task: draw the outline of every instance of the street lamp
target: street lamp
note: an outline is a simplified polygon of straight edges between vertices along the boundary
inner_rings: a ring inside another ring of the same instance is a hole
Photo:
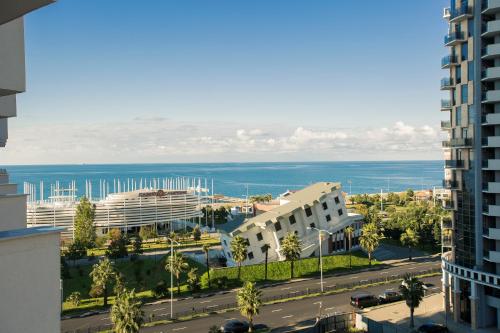
[[[180,243],[172,239],[173,238],[166,237],[166,239],[170,241],[171,248],[170,255],[170,259],[169,257],[171,267],[170,268],[170,297],[170,318],[173,319],[173,272],[172,265],[173,267],[173,253],[174,255],[173,245],[174,241],[177,245],[180,245]]]
[[[323,277],[322,258],[322,240],[321,236],[322,232],[324,232],[330,235],[332,235],[332,233],[326,230],[315,228],[317,227],[307,227],[307,230],[311,230],[313,229],[317,231],[318,231],[319,244],[319,248],[320,266],[320,278],[321,292],[322,294],[324,290],[323,281]]]

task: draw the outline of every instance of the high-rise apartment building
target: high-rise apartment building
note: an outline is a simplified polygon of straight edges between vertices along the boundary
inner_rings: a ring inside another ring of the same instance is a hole
[[[0,169],[0,331],[8,333],[21,332],[41,332],[52,333],[60,331],[60,310],[61,302],[59,245],[60,229],[48,227],[27,228],[26,213],[26,195],[18,193],[16,184],[12,184],[5,169]],[[38,8],[53,2],[53,0],[1,0],[0,5],[0,147],[5,147],[7,140],[7,119],[16,116],[16,94],[24,92],[25,85],[24,26],[23,15]]]
[[[449,70],[449,75],[441,81],[441,89],[449,93],[449,98],[441,100],[441,110],[449,114],[449,119],[441,124],[442,128],[449,132],[449,140],[442,143],[445,153],[445,175],[444,186],[452,190],[452,200],[446,201],[444,206],[452,212],[452,223],[443,223],[443,281],[445,309],[455,321],[468,323],[472,329],[483,327],[500,327],[500,0],[451,0],[450,7],[444,10],[444,17],[449,23],[449,30],[443,41],[449,52],[442,60],[442,68]]]

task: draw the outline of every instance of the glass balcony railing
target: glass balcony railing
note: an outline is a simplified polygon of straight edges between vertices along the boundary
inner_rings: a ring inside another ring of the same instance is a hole
[[[446,130],[452,129],[451,128],[451,122],[449,121],[441,121],[441,129]]]
[[[447,109],[451,109],[452,107],[452,105],[451,100],[447,99],[442,99],[441,102],[441,109],[443,110]]]
[[[464,161],[462,160],[446,160],[445,163],[445,167],[448,168],[463,168],[464,166]]]
[[[441,66],[443,69],[448,68],[453,65],[456,65],[458,62],[458,60],[456,56],[454,55],[450,55],[443,57],[441,61]]]
[[[450,210],[454,209],[454,205],[452,200],[443,200],[442,204],[444,209]]]
[[[453,139],[452,139],[445,141],[442,142],[442,146],[445,148],[456,148],[460,147],[461,148],[472,147],[473,143],[472,139],[470,138],[455,138]]]
[[[458,8],[454,8],[450,10],[450,14],[449,19],[451,21],[461,18],[463,18],[474,15],[473,14],[473,10],[472,7],[465,5]]]
[[[446,77],[441,80],[441,89],[448,89],[452,88],[453,84],[453,79]]]
[[[459,183],[455,180],[443,180],[443,187],[447,189],[457,189],[459,187]]]
[[[459,42],[465,41],[464,34],[463,32],[453,32],[448,34],[444,37],[444,41],[445,45],[453,45]]]

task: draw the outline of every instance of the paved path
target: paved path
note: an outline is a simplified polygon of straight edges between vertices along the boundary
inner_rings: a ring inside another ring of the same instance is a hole
[[[360,272],[338,276],[325,277],[324,282],[325,287],[341,284],[356,282],[383,277],[389,278],[393,275],[399,275],[407,272],[416,273],[440,267],[440,263],[439,258],[431,258],[427,259],[423,259],[413,262],[404,261],[396,262],[391,265],[381,265],[373,270]],[[190,298],[182,300],[174,301],[174,312],[182,312],[206,308],[215,307],[220,305],[233,303],[235,300],[235,290],[221,294],[217,294],[203,298]],[[277,296],[285,294],[293,295],[308,290],[317,289],[320,283],[318,278],[304,279],[288,283],[280,284],[263,289],[263,296],[268,297]],[[78,318],[62,320],[62,328],[63,332],[87,328],[109,323],[109,314],[102,314],[84,318]],[[170,312],[170,301],[166,299],[163,303],[147,305],[143,306],[146,316],[154,314],[156,318],[163,319],[168,319]]]

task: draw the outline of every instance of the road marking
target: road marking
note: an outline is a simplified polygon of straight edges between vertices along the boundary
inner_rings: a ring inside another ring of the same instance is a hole
[[[299,291],[291,291],[290,293],[292,294],[299,293]]]
[[[381,272],[380,275],[388,274],[390,272]]]
[[[211,300],[208,300],[200,302],[200,304],[209,303],[213,301]]]
[[[408,270],[414,270],[417,268],[415,267],[412,267],[408,268]]]
[[[331,307],[323,309],[326,311],[333,310],[334,308],[335,307]]]
[[[329,285],[331,286],[327,286],[327,288],[335,288],[338,286],[334,285]]]
[[[209,305],[211,306],[207,306],[207,308],[211,308],[219,306],[217,305]]]
[[[281,309],[274,309],[276,310],[272,310],[272,312],[279,312],[283,310]]]
[[[280,289],[282,290],[288,290],[292,288],[293,287],[287,287],[285,288]]]
[[[158,309],[153,309],[153,312],[164,310],[167,308],[156,308]]]
[[[107,320],[111,318],[109,317],[105,317],[100,320]]]
[[[294,316],[292,315],[286,315],[288,316],[283,316],[282,319],[290,318]]]
[[[226,321],[236,320],[236,318],[228,318],[230,319],[226,319]]]
[[[356,279],[360,277],[358,276],[354,276],[349,279]]]
[[[369,281],[367,280],[361,280],[360,283],[366,283]]]
[[[173,331],[183,330],[187,328],[188,327],[182,327],[178,328],[174,328]]]

